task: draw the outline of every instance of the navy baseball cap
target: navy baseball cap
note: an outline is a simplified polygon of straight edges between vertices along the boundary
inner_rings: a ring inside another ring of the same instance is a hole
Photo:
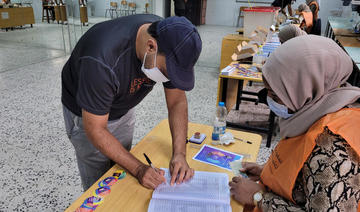
[[[186,91],[192,90],[194,87],[194,66],[198,59],[202,48],[202,42],[199,34],[195,26],[188,20],[184,17],[173,16],[162,20],[157,24],[157,38],[159,49],[166,54],[166,63],[167,71],[171,84],[177,88]]]

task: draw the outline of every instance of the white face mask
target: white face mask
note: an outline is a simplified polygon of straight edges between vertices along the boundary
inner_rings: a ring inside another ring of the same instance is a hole
[[[284,119],[287,119],[294,115],[288,113],[288,108],[285,106],[274,101],[271,97],[267,96],[267,102],[270,109],[272,111],[278,116]]]
[[[158,83],[162,83],[167,82],[170,80],[164,76],[161,71],[157,68],[156,63],[156,56],[157,52],[156,51],[155,56],[154,67],[150,69],[146,69],[144,66],[146,57],[147,55],[147,51],[144,56],[144,57],[141,69],[148,78]]]

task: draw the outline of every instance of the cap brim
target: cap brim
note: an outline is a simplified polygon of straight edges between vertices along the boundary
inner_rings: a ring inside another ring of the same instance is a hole
[[[174,87],[185,91],[189,91],[193,89],[194,87],[194,68],[193,66],[189,68],[186,69],[181,67],[171,60],[171,58],[166,57],[166,65],[168,76],[169,74],[170,81]]]

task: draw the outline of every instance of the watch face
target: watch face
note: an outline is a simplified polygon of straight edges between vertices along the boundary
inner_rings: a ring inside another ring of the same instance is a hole
[[[262,197],[262,194],[259,192],[258,192],[254,194],[254,200],[258,202],[261,201]]]

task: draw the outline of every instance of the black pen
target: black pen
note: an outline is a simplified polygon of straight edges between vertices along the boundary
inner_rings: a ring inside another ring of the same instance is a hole
[[[154,169],[155,169],[155,168],[148,156],[144,153],[142,154],[144,155],[146,160],[150,166]]]
[[[234,139],[239,140],[243,142],[245,142],[249,144],[252,144],[252,142],[248,141],[244,141],[244,140],[240,138],[234,137]]]

